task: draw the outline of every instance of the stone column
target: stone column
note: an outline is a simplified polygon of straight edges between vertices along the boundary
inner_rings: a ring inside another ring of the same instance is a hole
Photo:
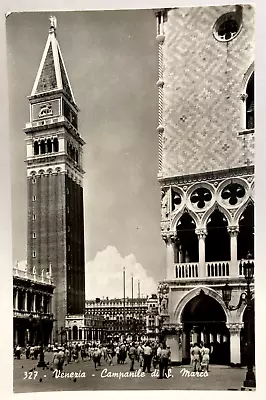
[[[175,255],[174,257],[175,251],[175,247],[176,233],[174,232],[170,232],[168,233],[163,235],[162,237],[166,244],[166,279],[174,279],[176,278],[175,267]]]
[[[207,276],[206,270],[205,257],[205,239],[207,234],[207,230],[205,229],[196,229],[195,231],[198,237],[198,241],[199,257],[199,267],[198,276],[201,278],[203,278]]]
[[[240,344],[240,332],[244,325],[243,323],[230,323],[226,325],[229,330],[230,334],[230,364],[237,365],[239,365],[241,361]]]
[[[186,357],[190,357],[187,354],[187,343],[189,339],[189,334],[183,330],[182,337],[182,360],[188,358]]]
[[[18,310],[18,289],[15,289],[15,305],[14,306],[15,310]]]
[[[19,344],[18,343],[18,329],[17,325],[15,325],[15,329],[14,336],[15,345]]]
[[[36,312],[36,293],[33,293],[33,310],[31,311]]]
[[[230,235],[230,244],[231,258],[229,275],[232,276],[239,276],[238,264],[237,259],[237,236],[239,232],[239,227],[237,226],[230,226],[227,228]]]
[[[25,291],[24,294],[24,311],[27,311],[27,291]]]

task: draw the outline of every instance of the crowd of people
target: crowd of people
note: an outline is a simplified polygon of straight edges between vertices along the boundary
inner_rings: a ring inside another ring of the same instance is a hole
[[[154,341],[131,342],[129,343],[125,341],[101,343],[99,342],[89,342],[84,344],[76,343],[70,343],[61,346],[57,343],[48,346],[46,350],[53,353],[52,360],[52,370],[63,371],[63,367],[73,362],[86,361],[92,361],[96,371],[103,362],[110,366],[117,364],[125,364],[128,358],[130,372],[135,370],[135,368],[140,369],[144,372],[151,373],[154,369],[159,369],[159,380],[168,377],[168,368],[171,363],[171,354],[170,347],[165,343],[161,343]],[[25,353],[26,358],[37,359],[40,352],[40,346],[26,346]],[[16,358],[20,359],[21,355],[21,349],[18,345],[14,350],[14,354]]]
[[[126,360],[129,359],[130,371],[135,371],[135,368],[141,369],[144,372],[151,373],[154,369],[159,369],[159,380],[168,376],[168,368],[171,364],[171,354],[170,347],[163,343],[159,343],[158,341],[134,342],[129,343],[125,341],[101,343],[99,342],[89,342],[84,344],[72,342],[61,346],[57,343],[48,346],[46,350],[53,353],[52,362],[52,369],[62,371],[64,366],[72,362],[87,361],[92,361],[96,371],[103,361],[110,366],[117,364],[125,364]],[[191,344],[190,353],[191,365],[194,372],[201,371],[209,371],[210,353],[210,349],[202,343]],[[27,359],[37,360],[40,353],[41,346],[27,346],[25,349],[25,355]],[[19,360],[22,353],[22,349],[19,345],[14,347],[14,356]]]

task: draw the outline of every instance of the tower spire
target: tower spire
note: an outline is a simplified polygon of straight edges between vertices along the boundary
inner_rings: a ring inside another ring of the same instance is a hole
[[[72,104],[76,104],[62,55],[59,44],[56,37],[57,21],[55,16],[50,16],[49,20],[50,24],[49,33],[46,44],[39,67],[37,75],[32,89],[31,96],[35,96],[52,93],[56,91],[62,91],[68,99]]]

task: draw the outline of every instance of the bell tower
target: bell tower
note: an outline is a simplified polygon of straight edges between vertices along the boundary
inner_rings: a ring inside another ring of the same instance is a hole
[[[56,35],[56,17],[50,17],[50,27],[48,37],[37,74],[29,100],[30,106],[30,121],[25,126],[27,154],[28,216],[27,261],[29,272],[35,270],[37,274],[52,271],[52,276],[55,286],[53,310],[55,320],[54,329],[59,331],[65,324],[65,318],[67,314],[83,314],[85,302],[84,222],[83,211],[83,178],[82,155],[84,142],[78,131],[78,111]]]

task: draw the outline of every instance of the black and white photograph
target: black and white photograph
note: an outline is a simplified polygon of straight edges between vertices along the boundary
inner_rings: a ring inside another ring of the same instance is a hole
[[[256,391],[255,322],[255,231],[254,227],[255,105],[255,4],[229,5],[185,6],[125,10],[9,12],[6,16],[6,28],[11,176],[13,298],[13,393],[109,390],[179,390]]]

